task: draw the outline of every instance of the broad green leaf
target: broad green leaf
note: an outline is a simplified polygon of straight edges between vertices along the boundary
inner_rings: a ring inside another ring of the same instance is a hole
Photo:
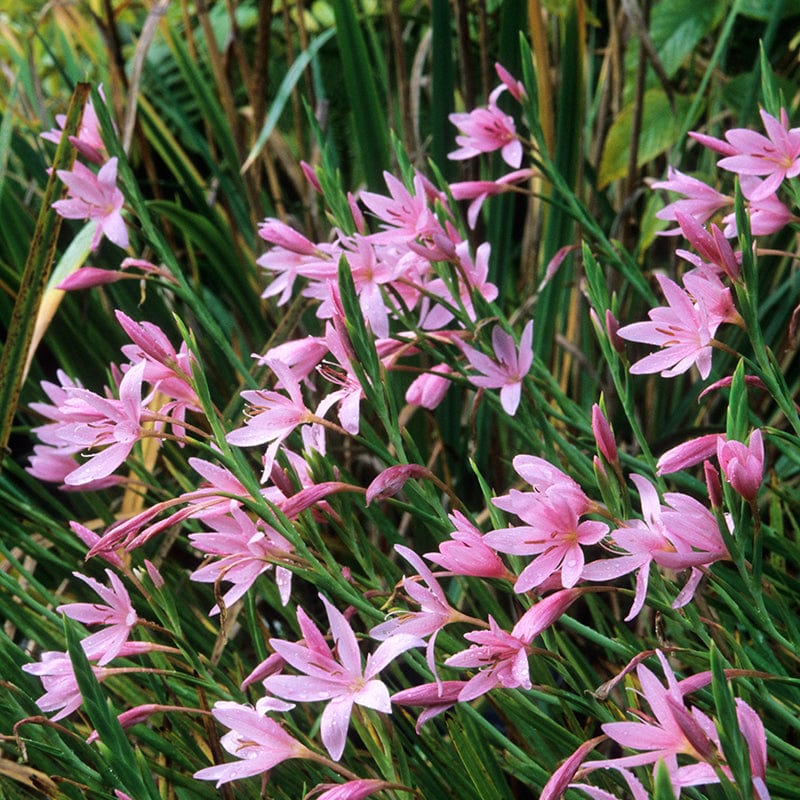
[[[694,0],[671,0],[656,4],[652,11],[650,30],[651,36],[666,74],[673,77],[685,60],[696,48],[701,39],[710,34],[719,23],[725,11],[726,4],[720,0],[710,0],[710,2],[698,3]]]
[[[660,87],[650,89],[645,93],[640,137],[638,145],[637,166],[642,166],[671,147],[680,135],[680,122],[686,114],[690,102],[688,98],[682,95],[675,95],[675,109],[671,108],[668,98]],[[603,188],[613,181],[623,177],[627,174],[631,135],[634,116],[634,107],[632,103],[624,108],[609,130],[603,149],[598,176],[598,187]]]
[[[775,0],[741,0],[739,7],[739,13],[750,18],[766,22],[770,20],[775,13]],[[783,18],[800,14],[800,0],[784,0],[781,16]]]

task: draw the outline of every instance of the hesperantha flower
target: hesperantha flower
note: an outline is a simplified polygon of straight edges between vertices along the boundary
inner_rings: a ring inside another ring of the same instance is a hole
[[[448,516],[454,527],[449,539],[440,544],[438,551],[424,554],[426,558],[449,572],[458,575],[468,575],[487,578],[503,578],[511,580],[515,578],[497,554],[484,540],[483,534],[458,510]]]
[[[663,652],[656,651],[666,679],[666,687],[644,663],[637,666],[637,676],[640,688],[637,692],[647,706],[631,710],[637,721],[610,722],[601,726],[603,733],[620,747],[638,752],[609,759],[578,761],[592,749],[587,742],[553,776],[541,794],[548,800],[556,800],[568,786],[581,789],[594,797],[615,800],[616,796],[586,784],[572,782],[574,777],[586,775],[598,769],[617,770],[637,797],[647,797],[638,780],[630,773],[631,769],[652,764],[654,776],[660,761],[665,764],[675,795],[684,787],[716,784],[720,782],[720,771],[729,781],[734,779],[726,763],[714,721],[698,708],[686,705],[684,683],[678,681]],[[736,715],[740,731],[747,744],[750,756],[753,789],[758,800],[768,800],[769,795],[764,780],[766,756],[766,739],[763,724],[750,706],[737,698]]]
[[[702,378],[707,378],[711,370],[712,342],[716,329],[703,302],[691,298],[688,292],[664,275],[658,275],[657,279],[668,304],[649,311],[650,321],[634,323],[621,327],[617,333],[622,339],[660,346],[660,350],[644,357],[630,367],[631,374],[645,374],[659,372],[664,377],[673,377],[696,366]]]
[[[345,616],[324,597],[319,595],[325,607],[334,641],[335,651],[330,648],[322,634],[300,606],[297,612],[298,623],[304,635],[304,644],[271,638],[269,643],[288,665],[299,671],[301,675],[272,675],[264,681],[265,688],[277,697],[297,702],[329,701],[322,714],[320,728],[322,740],[332,759],[338,761],[344,752],[352,709],[355,704],[387,713],[391,712],[390,694],[386,686],[376,675],[405,650],[425,644],[417,636],[398,634],[379,645],[363,666],[357,639]]]
[[[69,141],[83,158],[95,164],[102,165],[106,159],[107,153],[101,134],[99,122],[92,100],[88,99],[85,104],[80,126],[76,135],[69,137]],[[58,127],[41,134],[41,138],[59,144],[66,120],[66,115],[58,114],[55,118]],[[103,97],[102,86],[99,86],[99,94]]]
[[[717,162],[718,167],[743,175],[765,176],[764,181],[750,197],[754,200],[759,200],[775,193],[784,180],[795,177],[800,173],[800,128],[789,128],[789,119],[785,110],[781,108],[780,121],[762,109],[760,113],[767,136],[748,129],[731,129],[724,134],[733,151]]]
[[[559,618],[581,593],[581,589],[566,589],[554,593],[536,603],[521,616],[510,632],[504,631],[490,615],[488,621],[489,629],[469,632],[463,637],[473,643],[470,647],[451,656],[445,662],[446,666],[466,668],[476,667],[481,669],[459,689],[458,702],[466,702],[476,698],[495,688],[514,688],[531,689],[531,684],[528,660],[532,641]]]
[[[226,438],[229,443],[238,446],[254,446],[270,442],[264,456],[264,466],[262,481],[269,477],[278,450],[295,429],[303,425],[314,423],[318,418],[305,406],[299,382],[288,367],[278,360],[269,360],[265,363],[271,368],[280,381],[288,396],[275,391],[248,390],[241,393],[242,398],[248,403],[248,415],[244,425],[230,432]]]
[[[279,723],[249,706],[227,701],[220,701],[215,704],[212,714],[220,723],[230,729],[219,741],[228,753],[237,757],[237,761],[204,768],[193,774],[195,778],[201,780],[215,780],[218,787],[231,781],[266,773],[278,764],[291,759],[312,757],[314,753],[284,730]]]
[[[615,557],[597,560],[585,565],[581,574],[582,579],[593,581],[607,581],[637,571],[634,601],[625,621],[630,621],[642,610],[647,594],[651,565],[656,564],[672,571],[692,570],[690,578],[673,605],[679,608],[690,601],[702,576],[701,568],[706,568],[717,561],[728,557],[728,553],[720,534],[716,517],[696,499],[677,493],[667,493],[664,498],[668,505],[662,505],[655,488],[645,477],[634,475],[630,477],[639,492],[643,519],[628,520],[609,534],[616,551]]]
[[[461,160],[500,150],[503,160],[513,169],[519,169],[523,156],[522,143],[517,135],[514,120],[497,106],[498,97],[507,87],[504,83],[491,92],[487,106],[475,109],[467,113],[454,113],[449,115],[449,119],[461,132],[456,138],[457,149],[448,154],[448,159]]]
[[[273,528],[261,520],[256,522],[239,507],[233,507],[227,516],[214,517],[212,531],[190,534],[189,538],[193,546],[201,551],[217,558],[201,566],[191,574],[190,579],[199,582],[212,583],[225,582],[233,585],[220,599],[228,608],[243,596],[253,585],[258,577],[275,566],[275,579],[283,605],[288,603],[291,587],[292,572],[278,562],[290,555],[293,548],[290,543]],[[209,613],[214,616],[221,610],[216,603]]]
[[[90,603],[71,603],[58,606],[56,610],[70,618],[88,625],[104,625],[104,628],[83,640],[83,646],[87,651],[99,654],[97,665],[102,667],[116,657],[129,638],[132,629],[138,622],[138,615],[131,603],[128,593],[119,577],[107,568],[106,572],[110,585],[108,588],[96,580],[78,572],[72,573],[89,586],[104,600],[106,604]]]
[[[533,360],[532,338],[533,334],[533,320],[526,323],[517,349],[514,337],[499,326],[495,326],[492,334],[493,358],[470,346],[462,343],[461,348],[470,366],[481,374],[469,376],[469,381],[477,387],[500,389],[501,406],[511,416],[515,415],[520,402],[522,382],[530,370]]]
[[[37,706],[45,713],[56,711],[50,720],[57,721],[76,711],[81,705],[83,699],[75,675],[71,660],[67,652],[46,651],[41,654],[40,661],[26,664],[21,667],[23,671],[38,676],[46,692],[36,700]],[[125,642],[115,654],[121,658],[158,650],[164,651],[173,649],[148,642]],[[107,667],[92,663],[91,668],[97,680],[101,682],[112,675],[129,673],[138,669],[129,667]],[[81,643],[88,659],[95,663],[103,653],[97,649],[97,642],[90,648],[86,647],[87,638]]]
[[[749,502],[754,503],[763,479],[764,469],[764,448],[762,435],[760,429],[755,429],[750,436],[748,444],[732,440],[725,440],[720,437],[717,441],[717,454],[720,466],[725,477],[732,487]]]
[[[528,511],[528,519],[535,519],[535,523],[491,531],[484,536],[485,544],[500,552],[516,555],[537,555],[519,575],[513,589],[520,594],[540,585],[560,569],[562,586],[569,589],[580,580],[585,561],[582,547],[594,545],[603,540],[608,532],[608,525],[600,521],[580,519],[584,503],[579,499],[577,504],[568,495],[562,495],[556,489],[538,493],[530,493],[531,507]]]
[[[464,615],[450,605],[442,588],[430,569],[415,551],[402,545],[395,545],[395,550],[408,561],[417,572],[420,580],[408,577],[403,578],[401,584],[405,593],[420,607],[420,611],[409,611],[401,612],[371,629],[370,634],[375,639],[385,641],[400,635],[408,635],[421,638],[430,636],[426,650],[426,659],[431,672],[438,678],[434,658],[435,642],[439,631],[448,624],[460,621],[474,621]]]
[[[119,384],[119,399],[103,397],[88,390],[77,387],[69,390],[68,395],[60,407],[64,422],[57,435],[64,444],[81,449],[99,449],[84,463],[64,478],[66,485],[78,486],[105,478],[115,471],[126,459],[143,434],[142,420],[145,415],[147,398],[142,399],[142,383],[146,365],[143,360],[126,371]]]
[[[53,207],[61,217],[72,219],[91,220],[97,222],[91,245],[91,249],[96,250],[104,235],[115,244],[124,249],[128,247],[129,241],[127,230],[121,212],[124,202],[124,196],[116,186],[117,172],[117,159],[115,157],[108,160],[96,174],[79,162],[75,162],[71,171],[60,170],[56,173],[68,190],[67,198],[53,202]]]
[[[719,192],[699,179],[685,174],[669,166],[667,180],[652,183],[650,188],[661,189],[682,194],[684,198],[672,202],[656,213],[658,219],[678,222],[677,213],[692,217],[698,224],[702,224],[712,217],[719,210],[733,204],[733,198]],[[680,226],[659,232],[663,235],[676,235],[680,233]]]

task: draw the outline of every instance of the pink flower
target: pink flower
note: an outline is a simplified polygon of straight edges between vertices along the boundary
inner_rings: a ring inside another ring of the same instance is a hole
[[[106,605],[85,603],[71,603],[58,606],[56,610],[70,618],[86,624],[99,624],[108,626],[83,640],[82,645],[86,651],[100,655],[97,665],[102,667],[118,655],[122,647],[128,640],[131,631],[138,621],[138,616],[131,603],[128,593],[119,577],[110,570],[105,570],[112,588],[107,588],[94,579],[76,572],[72,573],[87,584],[105,601]]]
[[[768,176],[751,196],[752,200],[758,201],[774,194],[785,179],[796,177],[800,172],[800,128],[789,129],[789,119],[783,108],[780,113],[780,121],[762,109],[760,114],[767,133],[767,137],[747,129],[733,129],[726,132],[725,137],[733,149],[733,153],[718,161],[718,167],[744,175]]]
[[[471,524],[461,512],[457,511],[448,516],[455,529],[450,535],[450,539],[441,543],[438,552],[424,554],[427,559],[456,575],[468,575],[487,578],[501,578],[514,579],[512,575],[494,550],[487,545],[481,532]]]
[[[85,104],[80,126],[77,135],[69,137],[69,141],[84,158],[91,162],[99,165],[104,163],[107,153],[102,138],[98,118],[91,99],[88,99]],[[41,134],[42,138],[58,144],[60,141],[67,115],[56,115],[56,122],[59,127]],[[102,87],[99,87],[99,93],[103,96]]]
[[[69,390],[67,398],[60,408],[67,420],[71,416],[73,421],[61,427],[59,436],[65,444],[74,445],[80,448],[104,448],[93,455],[84,463],[65,477],[65,483],[72,486],[78,486],[106,478],[123,463],[142,434],[142,420],[145,402],[142,398],[141,391],[145,362],[141,362],[128,369],[119,384],[119,399],[102,397],[88,390],[77,388]]]
[[[666,686],[642,663],[636,669],[641,689],[639,693],[650,709],[633,709],[636,721],[613,722],[602,725],[603,732],[618,745],[638,752],[614,758],[582,762],[579,767],[584,774],[597,769],[613,769],[619,771],[631,788],[632,779],[638,785],[633,797],[647,797],[638,781],[627,771],[631,768],[652,764],[655,771],[659,762],[665,763],[675,794],[685,787],[720,783],[720,771],[731,781],[732,775],[725,761],[714,721],[696,707],[687,707],[685,696],[688,692],[687,681],[678,682],[663,652],[656,651],[666,679]],[[765,800],[769,797],[764,780],[766,757],[766,740],[763,724],[750,706],[737,698],[736,715],[740,731],[747,742],[754,790],[759,800]],[[562,768],[564,772],[557,780],[558,788],[563,791],[565,782],[577,771],[576,756],[588,752],[587,742]],[[584,784],[571,784],[595,797],[612,798],[610,794]],[[550,790],[556,789],[554,780],[542,796],[552,800],[559,795]],[[686,756],[695,763],[685,763]]]
[[[584,498],[562,493],[556,489],[529,493],[528,504],[524,511],[528,525],[490,531],[483,537],[487,545],[501,552],[517,555],[538,555],[522,570],[513,589],[520,594],[540,585],[558,570],[561,569],[561,582],[564,588],[572,588],[580,579],[585,563],[582,547],[597,544],[609,533],[606,523],[590,520],[579,521],[585,506]]]
[[[727,240],[717,226],[712,224],[709,232],[691,216],[686,216],[678,210],[675,216],[683,233],[707,264],[711,265],[715,270],[723,272],[732,280],[738,280],[741,272],[741,252],[735,253]],[[697,261],[684,251],[678,250],[678,254],[698,266]]]
[[[474,229],[477,223],[477,219],[483,204],[488,197],[500,194],[511,190],[509,186],[529,179],[535,172],[529,168],[524,168],[504,175],[495,180],[485,180],[458,182],[450,184],[450,192],[455,200],[472,200],[467,210],[467,220],[470,228]]]
[[[429,206],[428,195],[424,179],[419,173],[415,174],[413,181],[413,196],[400,180],[388,172],[384,172],[384,178],[390,193],[390,197],[371,192],[361,192],[360,198],[370,211],[383,222],[382,231],[366,237],[367,241],[373,244],[403,244],[421,237],[428,238],[443,231],[442,226]]]
[[[391,697],[391,701],[398,705],[423,706],[424,710],[419,716],[415,727],[418,734],[422,725],[426,722],[450,708],[457,702],[460,693],[466,684],[466,681],[440,681],[442,682],[419,685],[396,693]]]
[[[382,643],[367,659],[366,667],[362,667],[361,657],[356,637],[344,615],[321,596],[322,601],[325,606],[335,645],[336,657],[326,643],[323,635],[300,607],[297,613],[298,621],[305,636],[305,644],[290,642],[278,639],[270,639],[270,644],[285,661],[303,674],[295,676],[273,675],[263,682],[268,691],[282,698],[299,702],[330,701],[323,712],[320,725],[322,740],[332,759],[338,761],[343,754],[353,705],[357,704],[387,713],[391,712],[390,696],[386,685],[376,678],[377,674],[401,653],[422,643],[416,636],[397,635]]]
[[[532,338],[533,332],[533,321],[529,321],[523,330],[518,350],[515,345],[514,337],[497,325],[493,329],[492,342],[495,359],[465,344],[460,344],[469,365],[482,374],[468,377],[472,384],[484,388],[499,388],[502,408],[511,416],[516,413],[520,400],[522,382],[530,370],[533,360]]]
[[[286,438],[299,426],[314,422],[316,418],[304,403],[299,383],[286,365],[277,360],[267,360],[267,364],[274,372],[289,396],[287,397],[275,391],[249,390],[241,393],[242,398],[249,403],[248,417],[244,426],[236,429],[226,436],[228,443],[238,446],[252,446],[270,442],[265,454],[262,480],[266,480],[270,473],[278,450]]]
[[[509,633],[500,628],[493,618],[489,616],[489,630],[475,631],[465,634],[464,638],[474,643],[468,648],[446,659],[445,664],[452,667],[478,667],[482,668],[465,683],[458,696],[458,702],[466,702],[480,696],[497,687],[531,689],[528,659],[532,641],[559,618],[581,593],[579,589],[569,589],[559,591],[539,601],[525,612]]]
[[[454,372],[448,364],[439,364],[433,367],[431,371],[420,375],[410,384],[406,392],[405,399],[407,403],[434,411],[442,401],[452,382],[447,376]]]
[[[103,235],[123,249],[128,247],[129,242],[127,230],[121,214],[124,201],[124,197],[116,185],[117,173],[117,160],[115,156],[104,164],[96,175],[81,163],[76,161],[71,171],[60,170],[56,173],[68,190],[68,198],[53,202],[53,207],[61,217],[72,219],[96,220],[97,226],[91,244],[92,251],[97,248]]]
[[[624,339],[656,345],[662,349],[639,360],[630,368],[631,374],[644,374],[658,372],[664,377],[673,377],[686,371],[696,364],[702,378],[707,378],[711,370],[712,342],[715,330],[705,305],[701,301],[693,302],[688,293],[664,275],[656,276],[669,305],[665,307],[658,307],[649,312],[650,321],[630,324],[619,329],[618,335]]]
[[[285,731],[278,723],[250,707],[232,702],[216,702],[212,713],[217,720],[231,730],[220,738],[220,742],[227,752],[239,758],[239,761],[204,768],[193,774],[199,780],[217,780],[217,787],[227,782],[265,773],[281,762],[296,758],[308,758],[313,755],[311,751]]]
[[[674,605],[679,607],[689,602],[702,576],[700,569],[729,556],[720,535],[716,519],[712,513],[696,500],[683,494],[667,494],[664,498],[670,506],[661,505],[655,487],[642,476],[632,474],[631,479],[639,491],[643,519],[631,519],[610,534],[613,543],[622,552],[616,557],[592,562],[584,567],[581,578],[592,581],[607,581],[638,570],[634,601],[625,621],[630,621],[640,612],[646,599],[650,570],[653,563],[674,571],[692,568],[692,575]]]
[[[657,460],[657,474],[662,475],[677,472],[700,463],[713,455],[717,452],[718,441],[725,438],[723,434],[707,434],[687,441],[668,450]]]
[[[82,696],[74,673],[74,669],[68,653],[48,651],[41,653],[41,661],[23,665],[22,670],[39,677],[46,692],[35,701],[37,705],[43,712],[58,711],[50,720],[57,721],[67,716],[79,708],[82,702]],[[123,657],[137,655],[154,650],[165,649],[161,646],[145,642],[127,642],[120,647],[117,655]],[[101,682],[110,676],[121,672],[128,673],[132,670],[128,667],[114,668],[92,665],[91,668],[97,680]],[[98,653],[83,647],[90,662],[98,657]],[[83,646],[87,640],[82,641]]]
[[[293,550],[291,544],[273,528],[262,521],[256,522],[240,508],[232,507],[229,515],[214,518],[212,532],[190,534],[189,538],[193,546],[203,552],[219,557],[192,572],[190,579],[198,582],[215,583],[223,581],[234,584],[221,599],[227,608],[243,596],[259,577]],[[291,587],[292,572],[285,567],[275,565],[275,579],[283,606],[288,603]],[[215,605],[210,611],[212,615],[219,613],[219,605]]]
[[[500,150],[503,160],[514,169],[518,169],[522,161],[523,153],[522,143],[517,136],[513,118],[501,111],[497,105],[497,99],[506,86],[502,84],[491,93],[487,107],[475,109],[468,113],[456,113],[448,115],[450,120],[461,132],[455,139],[460,148],[448,154],[449,159],[464,160],[481,154]]]
[[[315,795],[317,800],[361,800],[380,790],[385,789],[397,788],[397,785],[378,779],[354,779],[341,784],[321,784],[314,788],[306,797],[307,799]]]
[[[704,223],[723,207],[732,205],[733,201],[731,197],[722,194],[701,181],[670,167],[668,167],[668,180],[651,183],[651,188],[667,190],[685,195],[685,199],[675,200],[656,213],[656,218],[664,220],[677,221],[677,213],[692,217],[698,224]],[[680,229],[677,227],[660,233],[667,235],[680,233]]]
[[[720,437],[717,441],[717,453],[720,466],[725,477],[734,489],[750,503],[755,501],[763,478],[764,466],[764,449],[762,435],[760,429],[755,429],[750,436],[748,446],[734,440],[724,440]]]
[[[389,640],[397,636],[430,637],[426,650],[426,660],[431,671],[438,680],[434,657],[435,642],[439,631],[448,624],[466,619],[460,612],[450,606],[443,590],[434,575],[416,552],[402,545],[395,545],[395,550],[408,561],[417,572],[421,582],[407,577],[402,578],[402,585],[405,592],[420,608],[418,612],[405,611],[371,629],[370,635],[377,640]],[[422,585],[423,580],[427,586]]]
[[[367,488],[365,499],[368,506],[372,501],[392,497],[401,491],[406,482],[411,479],[428,478],[432,477],[431,471],[422,465],[414,464],[399,464],[382,470],[370,484]]]

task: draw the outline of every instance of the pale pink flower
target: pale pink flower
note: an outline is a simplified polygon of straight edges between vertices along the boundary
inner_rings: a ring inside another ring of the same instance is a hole
[[[732,205],[734,199],[720,193],[704,182],[683,173],[669,166],[667,180],[652,183],[650,188],[667,190],[685,195],[684,199],[673,201],[655,214],[656,218],[671,221],[678,221],[677,213],[691,217],[699,224],[704,223],[723,207]],[[680,234],[680,228],[676,227],[665,231],[660,231],[662,235]]]
[[[193,546],[202,552],[218,557],[194,571],[189,578],[194,581],[208,583],[227,582],[233,585],[222,597],[222,601],[228,608],[243,596],[251,587],[259,576],[275,566],[275,579],[283,606],[287,604],[290,596],[292,572],[279,564],[293,549],[292,545],[272,527],[260,520],[256,522],[240,508],[233,506],[229,515],[214,518],[212,531],[190,534],[189,538]],[[209,613],[214,616],[221,610],[216,603]]]
[[[700,463],[716,453],[719,440],[726,438],[721,434],[706,434],[689,440],[666,451],[657,461],[657,474],[662,475],[677,472]]]
[[[734,440],[725,440],[721,437],[717,441],[717,453],[720,466],[725,477],[732,487],[749,502],[755,502],[763,478],[764,468],[764,449],[762,435],[760,429],[755,429],[750,436],[748,445]]]
[[[469,319],[474,321],[477,317],[472,298],[475,292],[489,303],[497,297],[499,288],[488,279],[491,245],[485,241],[478,247],[473,260],[468,241],[460,241],[454,247],[454,253],[451,259],[456,265],[456,270],[458,287],[457,296],[453,291],[452,282],[437,278],[430,281],[426,287],[427,296],[423,302],[423,307],[421,312],[420,327],[430,331],[441,329],[453,319],[454,315],[451,309],[462,306]],[[442,301],[429,307],[432,301],[431,296],[440,297]]]
[[[580,767],[583,774],[598,769],[617,769],[630,785],[628,769],[653,763],[654,775],[659,762],[665,763],[674,791],[679,792],[682,787],[720,783],[719,769],[730,781],[732,774],[725,762],[716,727],[712,719],[695,707],[686,707],[684,682],[678,682],[664,654],[657,651],[666,680],[665,687],[643,663],[636,668],[641,689],[639,693],[649,708],[633,710],[637,721],[605,723],[602,727],[603,732],[618,745],[639,752],[614,758],[582,762]],[[766,756],[766,739],[763,726],[752,708],[737,698],[737,723],[748,745],[754,789],[759,800],[765,800],[769,797],[764,780]],[[679,767],[678,756],[691,758],[694,763],[683,763]],[[589,793],[597,797],[614,797],[606,793]],[[586,791],[593,787],[572,784]],[[576,766],[570,758],[570,767]]]
[[[67,398],[60,408],[66,418],[70,416],[74,420],[61,428],[59,436],[65,444],[85,448],[104,448],[90,456],[89,460],[65,477],[65,484],[78,486],[107,477],[124,462],[143,434],[142,419],[145,412],[145,402],[141,390],[145,367],[144,361],[129,368],[119,383],[119,399],[102,397],[88,390],[77,388],[69,390]]]
[[[498,76],[506,88],[515,100],[519,103],[527,95],[523,83],[515,78],[505,67],[498,62],[494,65]]]
[[[375,216],[382,221],[382,231],[365,237],[372,244],[402,244],[418,238],[428,238],[443,231],[442,227],[429,205],[428,191],[422,176],[416,172],[413,181],[413,196],[400,180],[388,172],[384,172],[384,177],[391,197],[366,191],[360,193],[360,199]]]
[[[311,757],[314,753],[285,731],[278,723],[249,706],[227,701],[216,702],[212,712],[214,717],[231,730],[220,738],[220,742],[227,752],[237,757],[238,761],[207,767],[193,774],[199,780],[217,780],[217,787],[227,782],[265,773],[278,764],[290,759]]]
[[[656,345],[662,348],[638,361],[630,368],[631,374],[644,374],[658,372],[664,377],[673,377],[686,371],[696,364],[702,378],[707,378],[711,370],[712,342],[715,330],[706,308],[701,301],[693,302],[688,293],[664,275],[656,276],[669,305],[652,309],[649,313],[650,321],[630,324],[620,328],[617,334],[624,339]]]
[[[248,416],[243,427],[237,428],[226,435],[228,443],[238,446],[253,446],[270,442],[264,457],[263,482],[269,475],[278,450],[291,433],[299,426],[315,422],[316,417],[305,405],[299,383],[286,365],[277,360],[267,360],[267,364],[279,379],[288,396],[272,391],[248,390],[241,393],[242,398],[248,403]]]
[[[378,779],[353,779],[341,784],[320,784],[309,793],[304,800],[309,800],[312,796],[316,796],[316,800],[361,800],[383,789],[397,788],[397,785]]]
[[[581,593],[579,589],[565,589],[550,595],[529,608],[516,623],[510,633],[501,629],[493,618],[489,616],[489,630],[479,630],[465,634],[464,638],[473,643],[469,648],[453,655],[444,662],[447,666],[464,668],[477,667],[482,668],[465,683],[458,696],[458,702],[466,702],[480,696],[497,687],[531,689],[528,659],[532,641],[559,618]]]
[[[487,107],[478,108],[468,113],[454,113],[449,115],[449,119],[461,132],[456,138],[458,149],[448,154],[449,159],[462,160],[499,150],[504,161],[513,169],[519,169],[523,155],[522,144],[516,133],[514,119],[499,109],[497,102],[499,95],[507,86],[501,85],[491,93]]]
[[[67,716],[79,708],[82,702],[82,696],[74,673],[74,669],[68,653],[62,652],[47,651],[42,653],[40,661],[22,665],[22,670],[39,677],[46,692],[35,701],[38,707],[45,713],[56,711],[50,720],[57,721]],[[117,655],[123,657],[137,655],[156,650],[169,649],[147,642],[127,642],[120,647]],[[91,668],[97,680],[101,682],[112,675],[132,671],[127,667],[118,668],[106,667],[92,664]],[[100,654],[84,647],[87,658],[91,661],[96,660]],[[87,641],[83,640],[82,645]]]
[[[399,464],[382,470],[373,480],[367,488],[365,498],[367,506],[375,500],[379,500],[394,496],[401,491],[406,482],[411,479],[428,478],[432,477],[431,471],[422,465],[414,464]]]
[[[132,629],[137,623],[139,618],[131,603],[128,593],[119,577],[110,570],[105,569],[110,583],[110,588],[103,585],[94,579],[77,572],[72,573],[87,584],[105,601],[105,605],[94,603],[71,603],[58,606],[56,610],[70,618],[89,625],[97,624],[107,626],[83,640],[82,645],[86,651],[99,654],[98,666],[103,666],[117,656],[123,646],[128,641]]]
[[[592,507],[591,501],[575,481],[560,469],[541,457],[523,454],[515,456],[512,462],[515,472],[533,487],[534,492],[524,492],[513,489],[506,495],[493,498],[492,503],[503,510],[515,514],[530,525],[537,525],[540,499],[550,494],[565,498],[578,514],[586,514]]]
[[[693,218],[678,211],[675,216],[684,235],[703,259],[703,263],[711,265],[715,270],[723,272],[732,280],[738,280],[741,272],[741,252],[734,252],[731,246],[723,234],[716,225],[712,224],[709,231]],[[686,251],[678,250],[677,254],[698,266],[698,262]]]
[[[580,579],[585,563],[583,547],[594,545],[603,540],[608,532],[608,526],[604,523],[592,520],[580,520],[584,501],[576,501],[567,494],[561,494],[556,489],[540,493],[530,493],[530,506],[526,511],[527,520],[535,520],[532,524],[490,531],[484,538],[486,544],[500,552],[516,555],[537,555],[520,574],[514,586],[515,592],[522,593],[539,586],[560,569],[562,587],[571,589]]]
[[[484,180],[457,182],[449,185],[450,192],[455,200],[472,200],[467,211],[467,218],[468,224],[471,229],[475,228],[479,214],[483,204],[488,197],[511,191],[510,186],[528,180],[535,172],[529,168],[523,168],[504,175],[495,180]]]
[[[450,535],[450,539],[440,543],[438,552],[424,554],[427,559],[454,574],[490,578],[500,578],[513,579],[514,577],[493,549],[487,545],[481,532],[471,524],[461,512],[456,511],[448,516],[455,529]]]
[[[115,156],[104,164],[96,175],[81,163],[76,161],[71,171],[61,170],[57,171],[58,176],[68,189],[68,198],[53,202],[53,207],[63,218],[92,220],[97,223],[91,245],[92,251],[98,247],[103,235],[123,249],[128,247],[129,242],[127,230],[121,212],[124,203],[124,196],[116,186],[117,172],[117,160]]]
[[[686,495],[674,493],[665,495],[666,506],[661,504],[655,487],[642,476],[632,474],[631,479],[639,491],[643,519],[628,520],[622,526],[611,532],[610,537],[619,552],[616,557],[594,561],[584,567],[581,578],[592,581],[606,581],[637,571],[634,601],[625,621],[630,621],[640,612],[646,599],[651,565],[656,564],[674,571],[692,568],[692,575],[674,605],[679,607],[689,602],[702,576],[700,569],[729,556],[721,537],[715,516],[699,502]]]
[[[102,137],[98,118],[91,99],[88,99],[84,106],[81,122],[77,135],[69,136],[69,141],[86,160],[99,165],[103,164],[106,159],[107,153]],[[57,127],[41,134],[42,138],[58,144],[61,138],[66,120],[66,115],[59,115],[55,117]],[[101,86],[98,91],[103,95]]]
[[[437,408],[444,398],[452,382],[448,376],[454,373],[452,369],[448,364],[439,364],[432,367],[430,371],[419,375],[409,386],[406,392],[405,399],[407,403],[431,410]]]
[[[533,321],[529,321],[524,328],[520,341],[519,348],[516,347],[514,337],[497,325],[493,329],[492,342],[495,359],[468,345],[461,343],[461,348],[470,366],[481,374],[476,376],[469,376],[469,381],[478,387],[500,389],[501,406],[511,417],[516,413],[520,400],[522,382],[530,370],[533,360],[532,338],[533,334]]]
[[[747,204],[748,217],[751,234],[755,236],[772,234],[781,230],[796,218],[786,206],[779,200],[775,194],[770,194],[765,197],[758,197],[760,187],[763,182],[754,176],[740,175],[740,185]],[[736,237],[738,233],[734,211],[722,218],[725,225],[723,233],[727,237]]]
[[[294,676],[276,675],[269,677],[263,682],[268,691],[282,698],[299,702],[329,701],[322,714],[320,730],[323,742],[332,759],[338,761],[343,754],[353,705],[357,704],[387,713],[391,712],[390,696],[386,685],[375,676],[392,661],[407,649],[423,644],[416,636],[398,634],[384,642],[367,658],[366,667],[362,666],[361,656],[355,634],[343,614],[322,597],[333,636],[336,654],[330,649],[320,631],[298,606],[298,620],[305,635],[305,644],[294,643],[278,639],[270,639],[270,645],[290,665],[303,674]]]
[[[420,638],[430,636],[426,650],[426,660],[431,671],[438,680],[434,657],[435,642],[439,631],[448,624],[466,619],[460,612],[450,606],[443,590],[434,575],[416,552],[402,545],[395,545],[395,550],[413,566],[421,580],[407,577],[403,578],[401,584],[407,596],[420,606],[420,610],[415,612],[409,611],[401,612],[371,629],[370,635],[379,641],[391,639],[399,635],[409,635]]]
[[[785,110],[781,108],[780,121],[762,109],[760,113],[767,137],[747,129],[733,129],[726,132],[725,137],[733,149],[732,153],[718,161],[718,167],[744,175],[768,176],[750,198],[757,201],[775,193],[785,179],[796,177],[800,172],[800,128],[789,128],[789,120]]]
[[[415,686],[395,693],[391,698],[392,703],[404,706],[423,706],[424,710],[419,716],[415,727],[418,734],[424,723],[447,710],[457,703],[459,696],[467,681],[449,680]]]
[[[52,711],[57,712],[50,718],[54,721],[60,720],[78,709],[83,701],[69,654],[65,652],[46,651],[41,654],[40,661],[21,666],[23,671],[38,676],[46,692],[35,701],[40,710],[46,714]],[[92,670],[98,681],[104,680],[112,672],[107,668],[92,665]]]

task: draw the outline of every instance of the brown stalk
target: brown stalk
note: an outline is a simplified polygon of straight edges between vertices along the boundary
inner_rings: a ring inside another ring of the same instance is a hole
[[[397,89],[397,93],[400,110],[402,137],[404,148],[409,154],[415,154],[417,150],[416,143],[413,136],[413,119],[411,113],[409,84],[403,39],[399,4],[399,0],[390,0],[389,7],[389,20]]]

